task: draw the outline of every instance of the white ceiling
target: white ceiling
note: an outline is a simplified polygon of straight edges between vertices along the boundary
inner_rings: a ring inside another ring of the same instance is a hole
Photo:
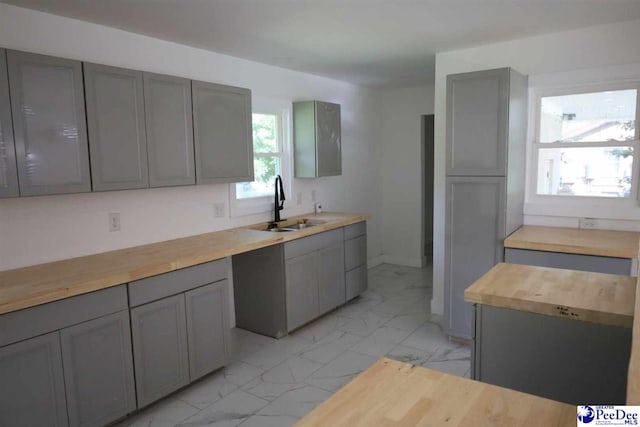
[[[640,0],[0,0],[7,3],[97,23],[226,54],[369,86],[399,86],[430,81],[434,74],[434,53],[443,51],[532,35],[620,21],[640,19]]]

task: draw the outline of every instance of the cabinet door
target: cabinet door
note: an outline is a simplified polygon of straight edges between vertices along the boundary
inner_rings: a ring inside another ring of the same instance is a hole
[[[250,90],[202,82],[192,81],[196,171],[197,183],[245,182],[254,180],[253,165],[251,95]]]
[[[11,197],[17,197],[19,193],[16,161],[12,119],[11,114],[6,57],[6,51],[0,48],[0,198]]]
[[[345,240],[345,268],[347,271],[366,264],[367,258],[366,235],[362,235],[353,239]]]
[[[151,187],[157,187],[195,184],[192,108],[191,95],[191,80],[175,77],[148,73],[144,73],[144,95],[149,172],[149,182]]]
[[[346,301],[345,286],[344,241],[318,251],[317,255],[318,259],[317,263],[318,285],[318,300],[319,314],[325,313],[341,305]]]
[[[446,333],[461,338],[471,338],[472,305],[464,301],[464,290],[496,264],[501,261],[503,256],[505,183],[503,178],[486,178],[471,177],[467,178],[448,178],[447,183],[447,193],[445,239],[445,311]]]
[[[367,269],[365,264],[352,270],[346,272],[345,275],[346,301],[350,300],[354,298],[362,293],[367,290],[368,285],[367,278]]]
[[[287,330],[291,331],[315,318],[319,315],[318,304],[318,288],[316,258],[316,253],[314,252],[309,254],[285,260],[286,294],[287,324]]]
[[[64,426],[68,424],[59,336],[58,331],[4,347],[0,348],[0,426]]]
[[[136,409],[129,314],[128,310],[109,315],[61,330],[61,338],[65,384],[67,395],[69,422],[70,426],[101,426],[122,417]]]
[[[186,293],[187,336],[188,340],[190,380],[193,381],[210,372],[225,365],[228,357],[229,335],[228,307],[229,303],[228,282],[224,280],[217,283],[204,286]]]
[[[101,191],[144,188],[148,187],[147,155],[145,126],[142,72],[94,64],[84,63],[84,70],[86,98],[93,191]]]
[[[185,385],[189,382],[187,339],[184,293],[176,296],[167,298],[131,309],[131,322],[138,407],[143,407]]]
[[[316,139],[317,161],[317,177],[326,176],[341,175],[341,122],[340,105],[336,104],[316,101]]]
[[[508,121],[509,89],[509,68],[451,75],[447,76],[447,174],[467,176],[479,175],[492,176],[504,176],[506,172],[506,148]]]
[[[90,192],[91,188],[82,78],[81,62],[9,50],[7,54],[10,92],[20,192],[21,196],[67,193]]]

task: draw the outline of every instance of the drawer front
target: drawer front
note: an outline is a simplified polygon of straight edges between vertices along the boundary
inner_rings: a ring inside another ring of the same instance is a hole
[[[367,269],[364,265],[357,268],[347,272],[345,275],[346,293],[346,300],[348,301],[354,298],[359,295],[363,292],[368,288],[367,277]]]
[[[339,242],[344,239],[343,228],[339,228],[307,237],[301,238],[284,244],[284,249],[285,259],[288,259],[307,254]]]
[[[349,225],[344,227],[344,239],[351,239],[359,236],[366,235],[366,220],[358,223]]]
[[[574,254],[519,249],[505,248],[505,262],[512,263],[557,268],[623,275],[631,275],[631,259]]]
[[[126,284],[113,287],[49,303],[34,307],[10,313],[0,316],[0,347],[15,342],[40,335],[123,310],[128,308],[127,301]]]
[[[182,269],[159,275],[139,280],[129,283],[129,303],[131,307],[137,306],[156,300],[190,290],[203,285],[222,280],[227,278],[227,263],[226,259],[218,260]]]
[[[345,241],[345,270],[349,271],[359,266],[366,264],[367,258],[366,236],[364,235],[356,238]]]

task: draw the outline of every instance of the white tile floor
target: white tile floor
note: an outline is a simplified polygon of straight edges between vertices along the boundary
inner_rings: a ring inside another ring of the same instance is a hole
[[[151,406],[135,416],[122,422],[117,426],[236,426],[249,427],[290,426],[381,357],[385,356],[461,376],[470,376],[470,350],[468,346],[448,341],[436,323],[431,323],[430,304],[432,293],[430,268],[420,269],[384,264],[369,270],[369,290],[354,301],[282,339],[277,340],[238,329],[233,330],[233,359],[229,365],[183,390]]]

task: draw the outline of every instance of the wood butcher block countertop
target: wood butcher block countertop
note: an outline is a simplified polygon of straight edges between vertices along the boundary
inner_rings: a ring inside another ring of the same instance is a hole
[[[504,242],[505,248],[510,248],[579,254],[633,259],[637,257],[638,245],[640,238],[640,233],[636,232],[603,230],[564,228],[557,227],[523,226],[508,237]]]
[[[613,326],[632,327],[634,318],[634,305],[636,290],[636,277],[625,276],[505,263],[499,263],[466,289],[464,295],[466,301],[481,304],[555,316]]]
[[[252,225],[119,250],[28,267],[0,272],[0,315],[9,312],[110,287],[206,262],[288,241],[367,220],[367,214],[322,213],[317,215],[312,214],[291,218],[289,222],[306,217],[319,225],[297,231],[278,233],[257,230],[260,225]]]
[[[576,425],[576,407],[566,404],[492,385],[471,380],[389,359],[382,358],[298,422],[295,427],[329,426],[336,427],[394,426],[399,427],[430,426],[519,427],[532,426],[560,427]]]

